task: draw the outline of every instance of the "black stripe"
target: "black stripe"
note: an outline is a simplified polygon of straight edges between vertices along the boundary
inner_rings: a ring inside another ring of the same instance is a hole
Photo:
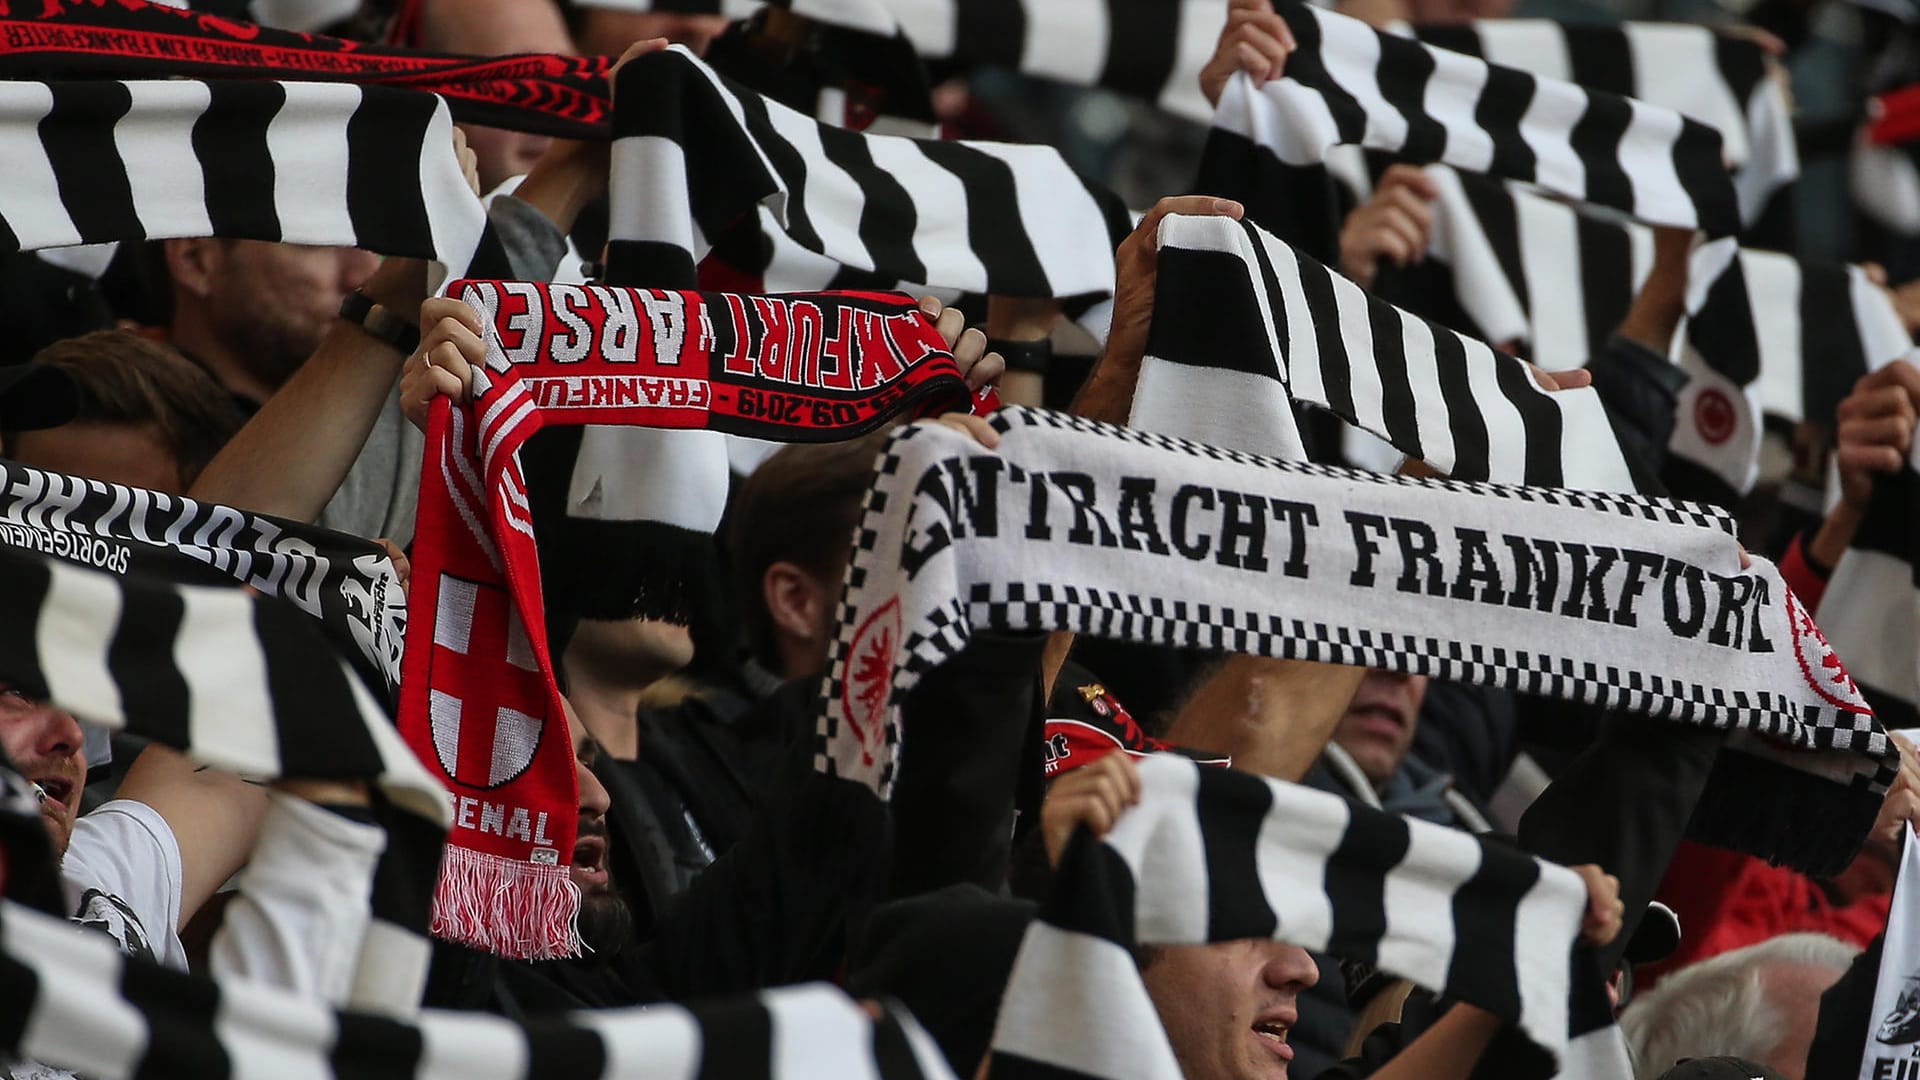
[[[702,1053],[696,1080],[771,1080],[773,1023],[769,1010],[756,998],[744,998],[693,1009],[700,1028]]]
[[[1265,782],[1252,775],[1229,770],[1200,767],[1195,810],[1205,851],[1209,905],[1208,940],[1214,942],[1272,938],[1279,924],[1261,886],[1258,862],[1258,840],[1273,802],[1272,791]]]
[[[1741,222],[1737,197],[1728,178],[1723,159],[1723,143],[1719,131],[1686,117],[1680,136],[1672,146],[1671,159],[1677,176],[1698,214],[1698,227],[1710,237],[1732,236],[1741,230]]]
[[[921,1076],[922,1072],[902,1024],[893,1011],[888,1010],[873,1024],[871,1052],[879,1074],[884,1080],[910,1080]]]
[[[31,698],[46,700],[50,695],[45,673],[40,662],[36,631],[39,612],[44,603],[50,582],[50,557],[34,554],[6,545],[0,545],[0,594],[8,598],[4,607],[5,617],[0,617],[0,680]]]
[[[1387,930],[1384,891],[1387,875],[1405,858],[1411,842],[1406,819],[1358,805],[1350,806],[1352,817],[1338,847],[1328,856],[1324,874],[1324,890],[1330,905],[1333,925],[1325,952],[1342,958],[1376,964],[1379,945]]]
[[[1633,56],[1624,30],[1617,26],[1558,27],[1565,38],[1570,70],[1570,81],[1584,88],[1625,96],[1632,96],[1636,88]]]
[[[1583,164],[1585,175],[1584,197],[1587,201],[1632,212],[1636,209],[1633,186],[1620,160],[1621,142],[1632,120],[1632,109],[1625,98],[1601,93],[1588,93],[1588,106],[1569,134],[1569,142]]]
[[[52,109],[38,122],[39,139],[56,181],[64,207],[85,243],[144,239],[148,233],[135,211],[130,182],[114,138],[115,125],[131,110],[131,94],[123,82],[103,81],[54,84]]]
[[[607,246],[606,283],[625,286],[681,289],[692,288],[697,285],[697,269],[691,252],[677,245],[661,241],[609,239]]]
[[[1867,373],[1868,362],[1848,272],[1839,266],[1798,261],[1801,290],[1799,307],[1801,388],[1804,419],[1809,423],[1832,425],[1840,403],[1850,394],[1855,382]]]
[[[875,164],[865,135],[822,125],[819,133],[826,158],[852,176],[861,189],[862,200],[857,233],[881,276],[912,282],[926,282],[930,275],[912,243],[919,216],[912,193],[892,175]]]
[[[347,124],[347,206],[358,247],[386,254],[436,258],[425,197],[420,184],[411,180],[421,175],[421,164],[428,156],[447,153],[445,145],[427,145],[426,134],[435,116],[437,103],[431,96],[374,86],[361,87],[362,100]]]
[[[1766,76],[1766,52],[1756,41],[1716,31],[1712,33],[1714,46],[1716,71],[1741,109],[1743,117],[1755,89]]]
[[[214,236],[277,240],[283,235],[273,198],[276,167],[266,139],[268,127],[285,103],[285,87],[275,82],[209,80],[210,103],[193,126],[192,144],[204,178],[207,210]]]
[[[988,293],[1043,298],[1054,294],[1030,237],[1022,224],[1012,168],[1005,162],[973,148],[947,142],[916,140],[915,145],[934,163],[955,176],[963,186],[969,243],[988,273]],[[954,208],[943,208],[943,212],[954,213]]]
[[[1279,380],[1278,358],[1273,356],[1261,331],[1264,321],[1247,275],[1248,265],[1234,254],[1209,250],[1166,247],[1160,253],[1154,303],[1155,317],[1150,324],[1147,354],[1166,361],[1196,367],[1229,370]]]
[[[1439,161],[1446,152],[1447,131],[1424,107],[1427,86],[1435,69],[1434,57],[1428,49],[1413,43],[1398,41],[1399,48],[1388,50],[1383,44],[1390,39],[1382,35],[1383,46],[1375,69],[1375,79],[1385,100],[1405,119],[1408,131],[1396,154],[1404,159],[1417,162]]]
[[[1504,274],[1523,310],[1531,314],[1532,304],[1521,252],[1516,198],[1502,181],[1469,173],[1457,173],[1468,202]]]
[[[1373,341],[1374,360],[1381,387],[1381,408],[1386,439],[1395,448],[1416,459],[1424,458],[1406,354],[1405,328],[1397,309],[1372,294],[1367,294],[1368,317]],[[1427,329],[1436,337],[1448,332],[1428,322]]]
[[[1626,315],[1634,297],[1632,237],[1628,230],[1618,225],[1581,214],[1576,216],[1576,226],[1579,284],[1582,295],[1589,355],[1597,354]]]
[[[334,1045],[329,1055],[329,1061],[337,1077],[369,1080],[414,1080],[424,1049],[420,1030],[415,1026],[370,1013],[340,1012]]]
[[[1526,367],[1516,360],[1500,355],[1493,371],[1500,389],[1520,414],[1525,433],[1526,459],[1522,482],[1527,486],[1564,487],[1563,448],[1563,421],[1557,405],[1533,384]],[[1456,470],[1453,478],[1468,480],[1486,479],[1486,477],[1462,474]]]
[[[1450,475],[1461,477],[1486,476],[1490,473],[1490,440],[1487,425],[1471,385],[1465,344],[1460,337],[1436,326],[1434,336],[1441,394],[1447,406],[1455,463]]]
[[[356,779],[380,775],[383,764],[365,724],[343,723],[343,718],[360,716],[349,680],[356,677],[329,661],[338,658],[315,620],[282,601],[263,597],[250,604],[279,742],[279,755],[286,775],[319,779]]]
[[[129,732],[184,750],[190,748],[188,719],[192,702],[183,676],[174,661],[174,652],[184,614],[184,604],[178,592],[159,583],[129,575],[121,580],[122,612],[107,655],[108,668],[118,687]]]
[[[955,6],[954,59],[976,64],[993,64],[1017,69],[1021,67],[1029,29],[1022,0],[968,0]]]
[[[995,1051],[992,1056],[989,1076],[994,1080],[1104,1080],[1098,1076],[1062,1066],[1027,1058],[1016,1054]]]
[[[1736,255],[1709,288],[1699,310],[1691,315],[1688,322],[1688,337],[1707,366],[1741,387],[1749,385],[1758,375],[1759,355],[1750,299],[1741,262]]]
[[[807,212],[805,193],[810,177],[805,155],[778,133],[768,118],[769,102],[761,95],[739,88],[733,88],[745,119],[746,129],[771,163],[775,172],[787,187],[785,232],[802,246],[813,251],[821,250],[823,243]]]
[[[1424,24],[1413,27],[1416,37],[1419,41],[1434,47],[1479,58],[1485,58],[1483,44],[1475,24],[1470,21],[1454,24]]]
[[[1330,271],[1302,257],[1297,259],[1299,280],[1313,325],[1327,401],[1323,406],[1350,423],[1356,421],[1351,389],[1352,368],[1339,319],[1340,311]]]
[[[1914,584],[1920,589],[1920,476],[1909,467],[1903,467],[1899,472],[1875,477],[1872,496],[1850,546],[1889,555],[1913,565],[1915,573]]]
[[[1157,100],[1167,87],[1175,72],[1183,5],[1162,0],[1108,0],[1108,51],[1098,85],[1150,101]]]
[[[1510,68],[1489,64],[1487,79],[1475,108],[1475,122],[1493,141],[1493,154],[1486,175],[1532,181],[1536,175],[1537,161],[1534,152],[1520,133],[1519,124],[1529,108],[1537,89],[1537,83],[1533,76]]]
[[[122,998],[142,1013],[147,1025],[147,1044],[134,1073],[136,1080],[160,1080],[188,1076],[217,1080],[231,1075],[231,1063],[222,1042],[214,1028],[221,992],[214,979],[186,977],[152,963],[127,961],[122,968],[118,987]],[[172,927],[145,927],[146,934],[155,937],[172,932]]]
[[[1451,904],[1456,944],[1444,987],[1449,995],[1461,997],[1501,1016],[1518,1017],[1523,1010],[1518,988],[1515,925],[1519,906],[1540,876],[1538,864],[1508,848],[1480,838],[1481,862],[1473,875],[1454,894]]]
[[[527,1040],[528,1058],[540,1075],[584,1078],[601,1076],[606,1072],[608,1061],[605,1045],[598,1032],[557,1018],[536,1021],[525,1026],[524,1031]]]
[[[1321,58],[1322,40],[1316,15],[1307,6],[1297,3],[1281,3],[1274,5],[1294,34],[1298,48],[1287,57],[1286,76],[1322,95],[1339,132],[1337,142],[1344,144],[1361,144],[1368,121],[1365,111],[1356,99],[1331,78]],[[1392,40],[1383,35],[1381,50],[1386,53]]]

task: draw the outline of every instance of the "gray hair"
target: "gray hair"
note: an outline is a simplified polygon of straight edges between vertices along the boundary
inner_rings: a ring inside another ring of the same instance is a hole
[[[1680,1059],[1726,1055],[1764,1062],[1778,1046],[1787,1019],[1778,1003],[1769,999],[1763,988],[1763,971],[1778,966],[1819,966],[1845,970],[1861,950],[1825,934],[1795,932],[1722,954],[1674,972],[1652,990],[1635,998],[1619,1019],[1634,1062],[1636,1076],[1644,1080],[1656,1079]]]

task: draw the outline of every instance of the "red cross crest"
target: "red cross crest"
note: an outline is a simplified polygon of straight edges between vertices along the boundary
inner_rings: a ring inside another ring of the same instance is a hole
[[[549,707],[546,681],[540,673],[521,619],[505,589],[441,574],[436,605],[429,710],[432,739],[440,765],[454,781],[469,788],[496,789],[518,778],[533,762]]]

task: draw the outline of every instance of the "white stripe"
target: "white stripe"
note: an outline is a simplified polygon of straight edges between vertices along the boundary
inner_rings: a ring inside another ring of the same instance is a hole
[[[960,178],[934,163],[914,141],[875,137],[867,143],[875,165],[893,176],[911,196],[917,209],[912,239],[915,255],[929,270],[940,266],[945,286],[971,291],[984,291],[987,287],[987,268],[965,236],[965,216],[955,210],[966,205],[967,190]]]
[[[1007,144],[968,144],[1006,162],[1010,167],[1020,224],[1032,244],[1054,297],[1113,291],[1114,265],[1106,243],[1087,243],[1088,238],[1108,235],[1100,208],[1082,182],[1064,166],[1057,150],[1050,147]]]
[[[1633,117],[1618,143],[1621,149],[1648,144],[1630,155],[1622,154],[1621,161],[1634,193],[1633,214],[1648,220],[1698,224],[1698,212],[1673,165],[1672,149],[1683,133],[1685,119],[1675,112],[1628,99]]]
[[[1799,262],[1788,255],[1741,250],[1738,255],[1747,291],[1749,312],[1759,351],[1759,365],[1755,380],[1747,387],[1764,414],[1772,414],[1796,423],[1804,420],[1803,366],[1810,359],[1802,355],[1802,308],[1804,283]],[[1819,319],[1834,318],[1838,313],[1812,313]]]
[[[661,242],[684,248],[697,259],[702,253],[695,246],[686,155],[680,144],[662,136],[629,136],[613,140],[611,147],[611,176],[618,179],[615,197],[609,201],[609,238],[617,240]]]
[[[696,531],[711,532],[717,527],[721,510],[712,493],[726,490],[728,469],[723,435],[715,431],[654,429],[589,425],[584,431],[569,488],[567,512],[570,517],[610,521],[656,521]],[[672,459],[679,468],[636,473],[636,463]]]
[[[1282,78],[1257,89],[1245,72],[1236,72],[1228,81],[1214,117],[1214,126],[1242,135],[1274,152],[1283,162],[1294,165],[1309,165],[1321,162],[1327,151],[1340,140],[1340,129],[1324,96],[1292,79]]]
[[[505,1077],[526,1075],[530,1065],[528,1045],[521,1029],[491,1016],[444,1011],[434,1013],[421,1025],[422,1059],[414,1071],[415,1080],[470,1080],[474,1077]]]
[[[1514,203],[1517,247],[1531,310],[1529,337],[1535,362],[1544,370],[1557,371],[1583,366],[1589,358],[1589,337],[1582,284],[1584,272],[1576,212],[1563,203],[1518,192],[1509,187]]]
[[[1078,1071],[1087,1076],[1143,1078],[1180,1077],[1182,1073],[1129,951],[1099,936],[1064,931],[1036,919],[1027,929],[1006,987],[992,1041],[993,1050]]]
[[[1578,937],[1587,902],[1587,889],[1577,874],[1564,867],[1536,860],[1541,876],[1518,905],[1512,930],[1515,964],[1521,1009],[1520,1027],[1537,1043],[1557,1047],[1565,1045],[1568,1032],[1568,987],[1571,974],[1569,944]],[[1542,947],[1543,942],[1554,942],[1556,947]]]
[[[436,599],[436,608],[433,630],[434,644],[462,655],[468,654],[472,624],[476,613],[478,587],[474,582],[442,574]]]
[[[286,101],[267,128],[266,144],[274,164],[274,203],[284,242],[317,245],[352,245],[355,234],[348,208],[347,179],[350,169],[377,167],[374,163],[352,162],[346,133],[349,120],[363,99],[360,87],[349,84],[286,83]]]
[[[1542,186],[1579,197],[1586,191],[1585,167],[1568,140],[1568,134],[1585,113],[1589,100],[1585,92],[1571,84],[1539,80],[1534,94],[1519,124],[1521,138],[1533,150],[1536,160],[1534,180]],[[1692,221],[1695,215],[1689,206],[1683,220]]]
[[[1270,256],[1283,298],[1288,339],[1285,351],[1289,385],[1295,398],[1313,401],[1327,401],[1325,378],[1311,311],[1301,285],[1301,276],[1306,268],[1304,257],[1262,233],[1260,239]]]
[[[1572,70],[1566,34],[1559,24],[1547,19],[1496,19],[1475,21],[1474,29],[1480,41],[1483,58],[1489,63],[1515,68],[1541,77],[1570,81]]]
[[[1856,680],[1911,703],[1920,704],[1920,591],[1916,591],[1913,566],[1905,560],[1880,551],[1849,547],[1835,568],[1826,592],[1835,602],[1823,602],[1817,613],[1819,625]]]
[[[920,55],[931,60],[951,56],[955,47],[958,4],[963,0],[889,0],[890,6],[900,25],[902,31]]]
[[[1489,72],[1488,67],[1470,56],[1433,48],[1429,52],[1436,66],[1427,84],[1422,107],[1427,115],[1439,121],[1447,133],[1444,155],[1449,164],[1470,172],[1484,172],[1493,164],[1495,147],[1492,136],[1474,120]]]
[[[1255,849],[1258,879],[1269,903],[1276,906],[1285,940],[1309,948],[1324,948],[1331,936],[1333,919],[1332,905],[1324,889],[1326,857],[1338,848],[1352,819],[1349,804],[1339,799],[1301,798],[1298,789],[1270,783],[1277,811],[1268,813],[1261,823]],[[1301,887],[1310,881],[1314,887]]]
[[[1108,0],[1022,0],[1026,21],[1020,66],[1022,73],[1088,87],[1097,83],[1106,64],[1111,32]]]
[[[1175,115],[1203,124],[1209,122],[1215,106],[1207,100],[1199,84],[1199,74],[1212,55],[1218,39],[1226,24],[1228,12],[1227,5],[1218,0],[1180,0],[1180,15],[1174,48],[1174,66],[1157,100],[1160,107]]]
[[[1397,149],[1405,144],[1408,122],[1383,94],[1376,78],[1381,52],[1381,42],[1377,32],[1359,20],[1327,14],[1308,7],[1307,12],[1319,22],[1322,35],[1321,60],[1330,79],[1352,96],[1365,114],[1365,131],[1361,140],[1364,145],[1387,150]]]
[[[503,396],[503,401],[510,400],[514,403],[512,410],[503,420],[493,426],[487,436],[481,459],[483,469],[489,473],[502,466],[496,463],[496,458],[505,443],[515,436],[520,424],[531,417],[537,408],[522,383],[512,392]]]
[[[1125,814],[1106,837],[1106,844],[1125,860],[1137,882],[1155,882],[1136,896],[1136,939],[1145,943],[1201,943],[1207,940],[1209,907],[1204,842],[1195,808],[1200,765],[1179,755],[1157,754],[1139,762],[1141,782],[1164,796]]]
[[[702,1029],[690,1012],[676,1005],[659,1005],[645,1008],[611,1010],[589,1009],[574,1013],[569,1021],[600,1036],[607,1061],[602,1075],[608,1077],[644,1076],[661,1080],[696,1080],[703,1053]]]
[[[131,108],[114,129],[115,144],[123,163],[137,217],[148,227],[149,236],[196,237],[213,235],[206,203],[206,185],[200,162],[193,149],[193,127],[210,103],[211,95],[206,82],[186,80],[162,81],[129,81],[124,83],[131,96]]]
[[[1515,363],[1513,358],[1495,352],[1484,344],[1473,339],[1462,337],[1467,362],[1468,388],[1486,426],[1489,449],[1488,481],[1521,484],[1525,477],[1524,455],[1502,450],[1524,447],[1529,436],[1521,415],[1507,396],[1496,376],[1498,365]]]
[[[121,728],[126,722],[119,688],[108,667],[108,650],[118,630],[122,599],[117,580],[104,573],[87,573],[48,559],[50,578],[36,631],[36,642],[50,698],[80,719]]]
[[[1360,426],[1384,436],[1383,391],[1381,376],[1374,353],[1373,335],[1369,317],[1369,294],[1346,278],[1327,270],[1337,304],[1339,332],[1345,344],[1350,377],[1349,388],[1357,421]]]
[[[821,128],[819,122],[770,100],[766,102],[767,119],[774,130],[802,160],[804,172],[803,208],[826,254],[847,265],[866,270],[877,269],[873,258],[859,237],[859,226],[867,203],[865,191],[854,177],[828,158],[821,143]],[[789,200],[793,197],[786,176],[780,176]]]
[[[813,1075],[843,1077],[849,1080],[879,1080],[879,1073],[871,1053],[847,1054],[847,1048],[872,1045],[873,1020],[845,994],[823,984],[800,987],[765,999],[771,1019],[772,1053],[768,1071],[775,1077],[797,1077]]]
[[[53,108],[53,92],[46,84],[31,82],[0,82],[0,162],[5,162],[6,178],[0,185],[0,217],[15,231],[23,250],[77,245],[84,241],[60,197],[58,182],[39,136],[38,125]]]
[[[1292,403],[1278,379],[1225,369],[1187,366],[1148,355],[1142,360],[1129,426],[1245,451],[1292,460],[1306,460],[1305,448],[1293,419]],[[1226,417],[1260,416],[1259,424],[1223,423]]]
[[[1423,458],[1444,472],[1451,469],[1455,451],[1452,438],[1450,409],[1441,391],[1439,361],[1434,344],[1434,327],[1405,312],[1396,312],[1402,327],[1405,357]],[[1451,333],[1443,328],[1438,332]]]
[[[1387,920],[1377,957],[1378,968],[1430,985],[1445,985],[1456,947],[1453,907],[1456,891],[1480,867],[1482,852],[1479,843],[1467,833],[1449,828],[1430,832],[1424,830],[1417,843],[1411,843],[1403,860],[1383,877],[1382,905]],[[1463,963],[1474,964],[1476,956],[1461,956]]]
[[[1674,109],[1720,132],[1729,163],[1738,168],[1746,164],[1750,157],[1745,104],[1736,99],[1717,62],[1716,31],[1704,26],[1648,22],[1626,22],[1621,27],[1630,51],[1634,86],[1631,96],[1650,104]],[[1762,85],[1770,80],[1763,75]]]
[[[1496,342],[1533,337],[1533,327],[1528,311],[1510,283],[1486,233],[1466,195],[1459,173],[1445,166],[1430,166],[1425,171],[1438,188],[1430,244],[1431,255],[1448,265],[1453,274],[1455,296],[1474,323],[1488,339]]]
[[[419,173],[420,188],[427,211],[433,246],[441,265],[433,270],[428,288],[438,290],[447,282],[464,277],[470,259],[486,227],[486,207],[468,185],[453,143],[453,126],[445,99],[440,100],[423,136]]]
[[[250,598],[235,590],[180,589],[184,609],[172,656],[188,694],[188,739],[196,760],[246,776],[264,778],[279,774],[279,746],[265,654],[255,632]]]
[[[214,1034],[241,1076],[272,1077],[276,1080],[334,1080],[336,1075],[329,1057],[338,1032],[334,1012],[318,997],[269,996],[235,991],[246,985],[229,983],[219,997],[213,1022]]]

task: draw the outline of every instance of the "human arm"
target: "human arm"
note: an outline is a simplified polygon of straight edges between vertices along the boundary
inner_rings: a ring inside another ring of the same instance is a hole
[[[995,295],[989,297],[986,331],[989,340],[996,341],[1047,343],[1061,312],[1058,300]],[[1005,403],[1038,407],[1044,403],[1044,374],[1039,371],[1010,369],[1003,374],[1000,387],[1002,399]]]
[[[266,791],[229,773],[198,766],[177,751],[151,744],[134,759],[116,794],[116,799],[140,802],[159,814],[173,835],[181,860],[181,897],[177,930],[184,927],[197,911],[249,859],[266,812]]]
[[[1166,732],[1166,739],[1178,745],[1229,755],[1237,768],[1289,781],[1298,781],[1317,759],[1341,719],[1365,675],[1366,668],[1238,654],[1223,661],[1185,703]]]

